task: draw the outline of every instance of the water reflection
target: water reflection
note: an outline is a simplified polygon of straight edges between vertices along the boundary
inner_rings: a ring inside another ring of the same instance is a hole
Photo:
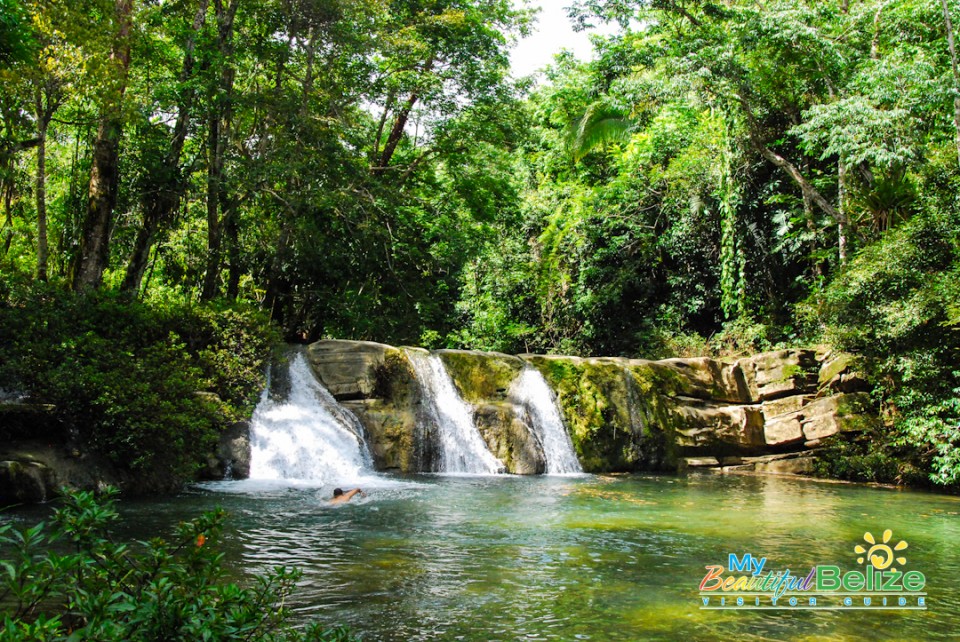
[[[305,571],[294,606],[298,616],[348,624],[367,640],[677,640],[955,639],[960,626],[960,601],[953,592],[952,579],[960,574],[960,503],[953,497],[777,478],[697,475],[686,477],[582,477],[576,478],[383,476],[371,480],[368,498],[335,508],[326,503],[330,488],[226,483],[206,485],[174,501],[124,503],[131,528],[150,531],[219,504],[231,513],[226,543],[229,562],[244,572],[261,572],[282,563]],[[925,612],[806,611],[742,612],[700,611],[696,592],[706,564],[725,563],[728,553],[754,553],[768,558],[768,568],[806,570],[820,562],[855,568],[853,548],[867,530],[878,533],[887,528],[910,542],[909,565],[927,574],[930,609]]]

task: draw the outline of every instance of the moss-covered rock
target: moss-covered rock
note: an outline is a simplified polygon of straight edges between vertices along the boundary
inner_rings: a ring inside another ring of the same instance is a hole
[[[475,424],[493,454],[513,473],[535,473],[544,471],[543,455],[523,407],[510,397],[512,384],[527,364],[539,370],[555,394],[561,414],[583,469],[589,472],[674,470],[684,458],[716,459],[721,467],[738,458],[815,449],[823,436],[868,425],[873,413],[865,396],[848,394],[818,399],[818,374],[835,378],[850,370],[845,364],[824,365],[831,355],[810,350],[786,350],[761,354],[731,363],[705,358],[657,361],[532,355],[517,357],[496,353],[444,350],[437,353],[462,397],[475,408]],[[310,348],[314,365],[324,383],[333,382],[341,400],[363,421],[377,468],[410,471],[436,470],[437,458],[433,422],[427,420],[420,387],[406,350],[362,342],[322,342]]]
[[[738,361],[737,365],[741,368],[749,395],[749,402],[758,402],[808,392],[816,383],[820,366],[814,350],[783,350],[758,354]]]
[[[818,384],[820,389],[848,393],[869,391],[870,386],[863,374],[856,369],[857,363],[855,356],[848,353],[841,353],[837,354],[828,354],[823,361],[818,374]]]
[[[421,393],[412,366],[404,349],[372,342],[337,340],[323,340],[310,345],[308,349],[309,361],[317,377],[342,405],[355,414],[364,427],[367,440],[376,469],[409,472],[432,470],[436,454],[432,449],[429,429],[421,419]]]
[[[876,427],[876,421],[872,412],[870,397],[864,393],[852,393],[829,396],[819,399],[803,407],[801,423],[805,438],[810,441],[822,439],[843,432],[862,432]]]
[[[582,467],[588,472],[654,470],[671,466],[672,460],[661,422],[651,418],[660,416],[661,410],[657,402],[649,402],[643,393],[644,384],[639,380],[627,360],[614,358],[581,359],[568,357],[525,355],[524,359],[539,370],[556,393],[560,408]],[[643,375],[658,376],[650,369],[644,371]]]
[[[374,368],[371,398],[346,404],[349,409],[353,410],[366,428],[368,441],[377,469],[413,472],[433,470],[437,455],[433,447],[428,425],[422,418],[422,395],[412,366],[405,350],[391,347],[383,351],[381,359]]]
[[[496,402],[477,405],[475,409],[475,421],[478,429],[492,454],[504,463],[508,472],[523,475],[544,473],[546,464],[530,428],[525,422],[514,404],[507,402]]]
[[[462,398],[474,405],[506,400],[509,388],[524,366],[523,360],[518,357],[501,353],[454,350],[440,350],[435,353],[442,359],[445,368],[453,380]]]
[[[646,364],[659,371],[661,382],[669,381],[671,388],[659,391],[674,396],[682,396],[705,400],[732,403],[743,403],[751,401],[745,378],[740,365],[726,363],[708,358],[697,358],[669,359],[652,362],[644,362],[636,359],[630,363]],[[677,376],[670,377],[671,372]]]
[[[20,503],[35,503],[47,501],[56,495],[55,477],[53,472],[44,463],[26,460],[7,460],[0,462],[0,505],[4,505]]]

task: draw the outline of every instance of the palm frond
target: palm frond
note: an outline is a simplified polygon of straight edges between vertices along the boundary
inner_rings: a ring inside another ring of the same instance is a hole
[[[635,126],[635,122],[626,110],[605,100],[601,100],[590,105],[572,131],[568,141],[568,145],[573,155],[575,160],[580,160],[587,154],[596,149],[615,142],[623,142],[628,140]]]

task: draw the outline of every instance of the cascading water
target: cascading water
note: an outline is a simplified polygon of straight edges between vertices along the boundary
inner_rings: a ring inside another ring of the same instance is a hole
[[[407,353],[421,387],[426,418],[437,431],[440,459],[438,472],[449,473],[496,474],[505,471],[505,465],[489,451],[474,423],[473,409],[459,395],[439,356],[410,349]]]
[[[581,473],[582,469],[574,451],[571,439],[563,423],[554,394],[539,371],[531,367],[525,367],[510,387],[509,398],[525,413],[530,430],[541,446],[545,460],[545,473],[549,475],[554,474],[570,474]]]
[[[252,417],[250,438],[251,448],[251,478],[300,480],[345,485],[357,482],[372,472],[372,461],[363,438],[363,428],[355,416],[338,404],[331,394],[317,381],[303,353],[297,352],[291,356],[289,364],[289,392],[280,399],[271,398],[269,383]]]

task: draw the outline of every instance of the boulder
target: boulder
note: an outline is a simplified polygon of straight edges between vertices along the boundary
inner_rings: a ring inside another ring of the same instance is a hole
[[[816,441],[842,432],[862,430],[872,421],[871,405],[869,396],[865,393],[851,393],[847,394],[839,394],[819,399],[804,407],[802,411],[803,416],[802,425],[804,436],[809,441]]]
[[[44,502],[56,496],[57,492],[56,476],[50,468],[41,462],[25,460],[8,460],[0,462],[0,505],[5,505],[23,503],[37,503]]]
[[[230,479],[245,479],[249,477],[250,471],[250,426],[248,422],[237,422],[232,425],[221,435],[216,457],[223,467],[223,477]]]
[[[750,401],[757,402],[794,395],[815,392],[818,364],[815,351],[798,349],[769,352],[742,359],[737,362],[743,374]]]
[[[524,475],[544,473],[546,466],[544,456],[534,437],[530,426],[526,424],[516,406],[508,402],[480,404],[475,408],[475,422],[491,453],[505,464],[508,473]]]
[[[442,360],[447,371],[453,380],[462,398],[473,404],[492,403],[506,401],[511,384],[525,366],[525,362],[519,357],[500,353],[457,350],[441,350],[436,352]]]
[[[396,348],[382,344],[364,341],[324,340],[309,345],[308,358],[313,369],[318,378],[337,400],[365,399],[375,396],[378,384],[378,376],[388,354],[392,352],[398,352]]]
[[[857,392],[866,392],[870,390],[870,384],[862,374],[855,370],[855,357],[847,353],[841,353],[836,355],[830,355],[821,365],[818,375],[818,384],[821,389],[827,389],[831,391],[848,393]]]
[[[810,398],[799,395],[764,401],[760,407],[764,418],[764,440],[767,445],[777,447],[800,443],[804,438],[800,421],[801,417],[799,411]]]
[[[678,446],[685,448],[751,451],[765,446],[763,416],[760,408],[755,406],[719,405],[688,400],[686,403],[678,404],[674,411]]]
[[[682,396],[713,401],[733,403],[744,403],[750,401],[749,393],[741,367],[737,364],[728,364],[704,357],[699,358],[679,358],[662,360],[654,362],[635,360],[631,361],[632,365],[649,364],[652,368],[668,369],[677,375],[673,382],[674,389],[662,391],[673,396]]]
[[[805,440],[799,413],[793,413],[791,414],[778,417],[765,422],[763,431],[765,444],[771,446],[783,446],[800,443]]]
[[[777,399],[764,401],[761,406],[762,411],[765,421],[771,421],[786,415],[794,414],[802,408],[804,404],[810,401],[814,397],[810,396],[796,395]]]

